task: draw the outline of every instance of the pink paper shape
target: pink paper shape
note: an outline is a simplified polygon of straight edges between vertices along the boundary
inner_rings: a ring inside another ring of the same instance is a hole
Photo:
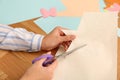
[[[43,17],[46,18],[50,16],[55,17],[56,15],[56,8],[51,8],[48,12],[46,9],[42,8],[41,10],[40,8],[40,11]]]
[[[109,11],[120,11],[120,5],[116,3],[115,3],[110,7],[106,9]]]

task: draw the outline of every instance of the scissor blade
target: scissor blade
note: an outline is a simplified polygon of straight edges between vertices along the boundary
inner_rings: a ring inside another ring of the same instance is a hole
[[[88,44],[84,44],[74,49],[67,52],[65,52],[57,56],[56,57],[56,58],[63,57],[64,57],[72,53],[77,50],[86,46]]]

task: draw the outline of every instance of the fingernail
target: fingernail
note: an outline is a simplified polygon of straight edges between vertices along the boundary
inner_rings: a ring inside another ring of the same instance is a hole
[[[72,35],[71,38],[74,39],[77,37],[74,35]]]
[[[51,54],[51,52],[47,52],[47,54]]]

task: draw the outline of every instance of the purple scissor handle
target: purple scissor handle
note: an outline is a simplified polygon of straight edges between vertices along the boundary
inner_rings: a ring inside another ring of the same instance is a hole
[[[43,54],[43,55],[36,58],[32,61],[32,64],[36,63],[35,62],[40,60],[44,58],[47,58],[43,63],[42,65],[45,67],[50,64],[52,64],[55,59],[54,59],[53,55],[49,54]]]
[[[66,52],[63,53],[57,56],[53,57],[53,55],[49,54],[45,54],[39,57],[34,59],[32,62],[33,65],[36,61],[37,61],[43,58],[47,58],[43,63],[42,65],[45,67],[48,66],[48,65],[53,63],[54,61],[55,60],[60,57],[64,57],[72,53],[77,50],[86,46],[86,44],[84,44],[70,51]]]

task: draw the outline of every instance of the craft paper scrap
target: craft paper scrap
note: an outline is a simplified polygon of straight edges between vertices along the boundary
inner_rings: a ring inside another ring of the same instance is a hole
[[[120,36],[120,28],[118,28],[118,34],[117,32],[119,38]]]
[[[30,19],[41,16],[40,9],[42,8],[46,8],[44,9],[48,10],[53,7],[55,7],[57,11],[60,11],[65,9],[65,7],[62,3],[61,0],[50,0],[52,1],[46,0],[0,0],[0,11],[1,9],[0,14],[0,23],[3,24],[10,24],[18,22],[25,20]]]
[[[117,33],[118,19],[118,14],[109,12],[108,14],[107,12],[101,13],[96,13],[92,12],[94,13],[88,13],[84,14],[82,18],[81,17],[81,22],[78,29],[75,34],[76,35],[76,39],[72,41],[71,45],[70,46],[67,51],[69,51],[81,45],[86,44],[88,45],[76,51],[64,58],[59,59],[58,61],[58,65],[54,73],[53,79],[51,80],[117,80],[117,36],[116,31]],[[68,35],[72,34],[74,33],[68,30],[67,30],[63,32]]]
[[[60,26],[66,28],[74,30],[78,30],[77,29],[80,23],[80,17],[49,17],[47,18],[41,18],[35,21],[36,24],[47,33],[48,33],[53,30],[56,26]]]
[[[115,11],[120,11],[120,5],[117,3],[115,3],[108,8],[106,10],[114,12]]]
[[[100,7],[99,3],[100,5],[100,0],[62,0],[63,3],[66,8],[65,10],[58,12],[57,13],[58,16],[75,16],[73,17],[77,16],[81,16],[86,12],[100,12]]]

